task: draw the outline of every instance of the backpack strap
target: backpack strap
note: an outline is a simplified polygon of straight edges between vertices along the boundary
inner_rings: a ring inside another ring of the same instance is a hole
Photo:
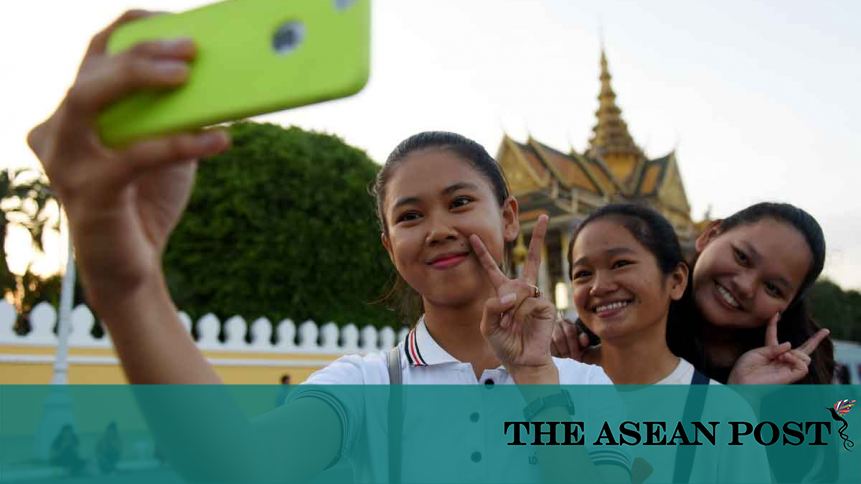
[[[696,385],[709,384],[710,379],[705,375],[698,370],[694,369],[694,375],[693,373],[691,384]]]
[[[699,420],[703,410],[706,394],[710,379],[698,370],[694,369],[694,373],[692,377],[691,384],[685,406],[683,416],[683,422],[689,422]],[[673,483],[689,483],[696,447],[692,446],[681,446],[677,448],[676,457],[674,465],[674,472]]]
[[[388,482],[392,484],[399,484],[401,480],[401,443],[403,410],[402,393],[401,351],[396,344],[386,355],[390,386],[389,387],[390,392],[388,406],[388,437],[389,477]]]

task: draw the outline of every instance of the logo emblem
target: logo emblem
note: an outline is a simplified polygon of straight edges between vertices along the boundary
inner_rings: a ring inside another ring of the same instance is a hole
[[[837,430],[839,435],[843,441],[843,446],[845,450],[849,450],[854,446],[854,442],[846,435],[845,431],[848,427],[848,423],[843,416],[849,413],[855,405],[856,400],[843,399],[836,402],[833,406],[833,408],[828,408],[834,420],[842,423],[841,427]]]

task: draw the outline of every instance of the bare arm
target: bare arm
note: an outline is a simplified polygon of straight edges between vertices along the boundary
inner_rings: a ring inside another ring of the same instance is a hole
[[[180,323],[162,273],[162,256],[170,234],[179,220],[190,195],[198,159],[220,153],[229,147],[229,137],[222,131],[183,133],[142,141],[116,150],[103,145],[95,128],[97,115],[104,107],[139,89],[172,89],[185,82],[196,49],[190,41],[145,42],[117,55],[106,54],[107,38],[119,24],[151,14],[133,10],[93,38],[74,83],[54,114],[31,132],[27,140],[45,168],[55,193],[67,212],[78,265],[89,304],[107,326],[129,383],[218,384],[220,379]],[[146,387],[133,388],[160,446],[175,466],[192,479],[210,481],[284,480],[288,476],[315,475],[335,458],[341,442],[341,423],[336,413],[327,403],[311,398],[299,399],[252,423],[236,406],[223,386],[177,387],[170,397]],[[299,438],[309,434],[309,422],[313,422],[315,435],[332,436],[311,441]]]

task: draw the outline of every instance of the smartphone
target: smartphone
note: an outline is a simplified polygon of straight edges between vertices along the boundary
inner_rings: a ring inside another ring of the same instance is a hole
[[[120,146],[146,137],[195,129],[214,124],[346,96],[359,92],[368,81],[370,60],[370,0],[227,0],[182,13],[158,15],[135,21],[118,28],[109,39],[108,52],[118,53],[142,41],[188,37],[196,42],[197,56],[191,64],[188,82],[177,89],[138,92],[108,107],[99,117],[98,124],[103,142],[109,146]]]
[[[578,331],[578,334],[583,333],[587,335],[589,342],[589,346],[598,346],[601,342],[600,338],[587,327],[579,317],[578,317],[574,323]]]

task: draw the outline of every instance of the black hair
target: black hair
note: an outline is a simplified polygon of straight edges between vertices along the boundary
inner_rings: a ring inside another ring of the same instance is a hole
[[[489,182],[497,202],[501,208],[510,195],[507,182],[500,166],[482,145],[460,134],[442,131],[428,131],[413,135],[399,143],[388,157],[382,168],[378,173],[370,190],[376,201],[377,216],[380,228],[383,234],[389,233],[384,211],[387,185],[397,167],[413,153],[430,149],[449,151],[468,163]],[[422,312],[422,302],[420,297],[395,271],[395,280],[391,288],[381,299],[389,302],[400,315],[403,321],[414,322]]]
[[[807,302],[807,294],[823,270],[826,252],[826,245],[822,229],[814,217],[802,209],[787,203],[763,202],[748,207],[719,222],[716,237],[740,226],[748,225],[769,219],[788,224],[801,234],[808,245],[812,258],[810,266],[799,288],[787,308],[781,315],[778,327],[778,338],[780,342],[789,341],[795,349],[822,328],[810,314]],[[705,354],[702,326],[707,323],[695,306],[691,277],[683,300],[694,318],[670,328],[668,335],[671,350],[695,364],[700,370],[718,381],[726,382],[731,368],[719,368],[709,362]],[[826,337],[811,355],[810,371],[799,383],[831,383],[834,371],[833,343]],[[761,346],[764,340],[765,326],[758,328],[738,330],[739,354]]]
[[[509,196],[509,191],[506,180],[498,163],[486,150],[482,145],[468,138],[456,133],[441,131],[428,131],[416,134],[404,140],[391,152],[382,168],[377,175],[372,188],[372,193],[376,200],[378,221],[383,232],[387,234],[388,228],[385,220],[384,207],[387,185],[396,167],[413,153],[428,149],[446,150],[453,153],[468,163],[488,180],[498,203],[501,207]]]
[[[573,247],[580,232],[589,224],[600,219],[611,218],[619,223],[623,227],[656,258],[660,270],[665,274],[671,274],[679,265],[685,263],[680,244],[673,228],[669,221],[656,211],[644,206],[628,203],[607,205],[598,209],[589,215],[578,227],[571,238],[567,254],[569,266],[569,277],[573,278],[573,261],[572,256]]]
[[[627,230],[633,237],[655,257],[659,268],[664,275],[669,275],[678,268],[680,264],[686,264],[678,238],[670,222],[660,214],[654,210],[645,206],[629,203],[606,205],[591,213],[577,228],[571,238],[567,253],[569,272],[569,278],[573,279],[573,248],[578,236],[582,230],[592,222],[602,219],[612,219]],[[678,307],[678,301],[671,301],[669,310],[668,321],[681,318]],[[593,344],[597,344],[599,338],[581,322],[580,328],[585,332]]]

